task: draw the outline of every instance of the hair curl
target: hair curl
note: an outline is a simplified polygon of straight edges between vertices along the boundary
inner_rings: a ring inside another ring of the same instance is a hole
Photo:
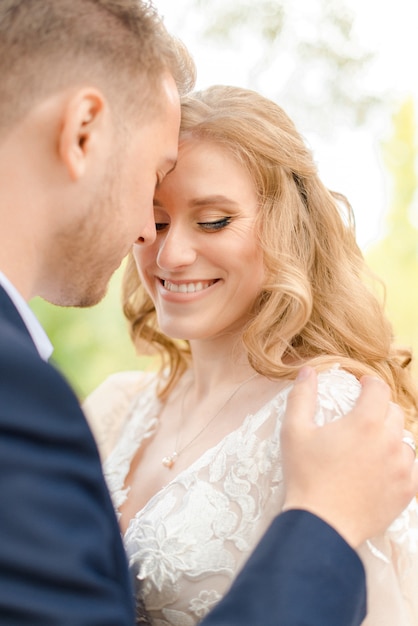
[[[241,336],[250,363],[257,372],[270,378],[293,378],[302,364],[307,362],[320,370],[337,363],[358,377],[367,374],[380,376],[392,389],[393,399],[404,408],[410,428],[415,418],[418,401],[409,370],[411,355],[409,350],[394,347],[391,324],[386,318],[381,304],[368,285],[370,276],[355,238],[353,214],[349,203],[342,195],[329,191],[321,182],[311,153],[286,113],[273,102],[252,91],[235,87],[215,86],[182,98],[181,135],[218,143],[231,154],[246,168],[258,191],[260,206],[257,231],[264,256],[265,284],[254,306],[252,317]],[[168,394],[188,365],[190,357],[189,345],[170,339],[159,331],[153,302],[140,282],[132,257],[126,271],[123,289],[124,311],[129,322],[132,338],[137,346],[152,345],[162,356],[162,369],[168,366],[169,378],[161,393]]]

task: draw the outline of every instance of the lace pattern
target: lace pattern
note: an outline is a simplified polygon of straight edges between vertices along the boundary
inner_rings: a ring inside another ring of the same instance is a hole
[[[228,435],[216,446],[208,450],[186,470],[178,475],[140,510],[131,521],[124,538],[130,564],[138,582],[138,593],[151,617],[154,626],[196,626],[225,593],[275,515],[279,513],[283,502],[283,486],[279,443],[280,427],[291,383],[253,415],[247,415],[240,427]],[[376,538],[359,550],[368,574],[369,596],[369,615],[363,624],[369,626],[412,626],[418,624],[418,518],[415,500],[394,523],[383,537]],[[128,411],[128,416],[115,448],[104,464],[104,472],[117,510],[127,498],[124,482],[135,451],[155,431],[161,406],[156,397],[156,381],[155,377],[142,392],[134,396]],[[347,413],[356,401],[360,390],[359,382],[348,373],[336,367],[319,375],[316,421],[322,425]]]

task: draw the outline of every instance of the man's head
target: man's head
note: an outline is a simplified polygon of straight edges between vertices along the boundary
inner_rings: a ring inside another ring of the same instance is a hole
[[[142,116],[147,107],[156,107],[155,93],[159,91],[161,74],[167,70],[174,78],[180,93],[187,92],[194,83],[194,70],[191,60],[183,46],[169,35],[152,5],[140,0],[2,0],[0,4],[0,137],[34,105],[51,94],[72,85],[90,84],[100,89],[123,122],[129,114]]]
[[[177,93],[185,93],[194,83],[194,67],[184,47],[169,36],[155,11],[150,5],[138,0],[1,0],[0,9],[0,206],[2,224],[7,225],[1,238],[15,241],[14,247],[4,245],[0,254],[1,267],[28,298],[37,294],[59,304],[85,305],[94,304],[103,296],[109,278],[136,239],[146,240],[154,236],[152,198],[156,182],[172,168],[176,158],[180,111]]]

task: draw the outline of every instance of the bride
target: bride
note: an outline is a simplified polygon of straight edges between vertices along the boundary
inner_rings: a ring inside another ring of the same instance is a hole
[[[154,206],[157,237],[151,245],[136,244],[125,276],[124,307],[138,351],[157,349],[162,358],[159,373],[125,372],[111,376],[87,400],[85,406],[101,449],[105,475],[117,510],[131,567],[138,583],[138,592],[155,626],[195,626],[222,597],[274,517],[280,512],[284,497],[279,441],[280,425],[293,379],[304,363],[320,369],[316,421],[321,424],[338,418],[352,409],[361,388],[357,378],[366,373],[380,376],[391,386],[394,400],[404,408],[409,430],[414,430],[418,401],[409,373],[410,354],[391,345],[391,329],[376,298],[361,279],[366,270],[353,233],[350,208],[343,197],[328,191],[320,181],[311,155],[289,118],[277,105],[252,91],[220,85],[184,98],[178,164],[157,187]],[[358,549],[367,571],[369,603],[366,626],[413,626],[418,621],[418,515],[415,500],[384,535],[372,539]]]

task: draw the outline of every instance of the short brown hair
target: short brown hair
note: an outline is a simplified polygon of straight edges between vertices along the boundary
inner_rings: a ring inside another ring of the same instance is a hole
[[[113,107],[122,103],[123,115],[128,111],[140,112],[156,93],[162,72],[169,71],[173,76],[182,95],[194,85],[194,65],[184,46],[168,34],[158,14],[151,3],[138,0],[0,0],[0,130],[10,127],[37,102],[57,90],[88,81],[102,90]]]

